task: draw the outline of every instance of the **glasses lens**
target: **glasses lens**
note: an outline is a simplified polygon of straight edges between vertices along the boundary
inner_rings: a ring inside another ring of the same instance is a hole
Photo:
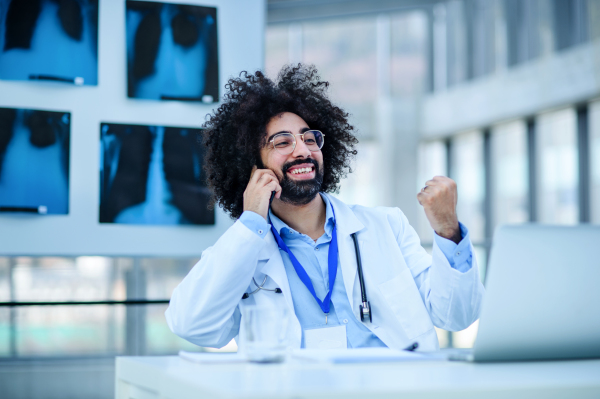
[[[292,134],[287,133],[283,133],[274,137],[273,141],[273,145],[276,150],[282,154],[286,155],[292,153],[294,149],[294,138]]]
[[[321,132],[316,130],[311,130],[304,133],[304,141],[306,146],[312,151],[316,151],[322,148],[323,144],[323,136]]]

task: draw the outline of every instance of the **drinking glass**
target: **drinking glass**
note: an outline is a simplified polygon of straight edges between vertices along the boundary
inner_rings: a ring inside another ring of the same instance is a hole
[[[281,362],[285,360],[288,343],[287,338],[290,320],[289,310],[285,307],[273,307],[265,306],[249,305],[242,308],[242,317],[241,322],[244,327],[241,339],[243,343],[242,350],[250,361],[257,362]]]

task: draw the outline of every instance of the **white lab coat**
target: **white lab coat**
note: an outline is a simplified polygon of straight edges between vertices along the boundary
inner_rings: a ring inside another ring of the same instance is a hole
[[[361,298],[354,245],[350,234],[357,232],[367,296],[372,308],[372,323],[364,324],[390,348],[401,349],[417,341],[421,350],[436,351],[439,347],[434,325],[446,330],[457,331],[466,328],[478,318],[484,289],[481,283],[475,256],[470,270],[465,274],[453,269],[440,249],[434,244],[432,257],[421,246],[418,236],[402,212],[397,208],[350,206],[331,196],[327,196],[335,210],[341,272],[336,277],[342,279],[355,316],[360,321],[359,307]],[[223,347],[240,332],[241,307],[255,304],[287,306],[293,316],[288,338],[293,347],[300,348],[302,334],[300,322],[294,315],[294,308],[287,276],[279,249],[271,233],[262,238],[238,221],[219,238],[216,244],[203,252],[201,259],[174,291],[166,315],[168,325],[175,334],[197,345],[209,347]],[[261,290],[242,301],[242,295],[255,289],[252,277],[260,284],[268,276],[265,288],[281,288],[282,294]]]

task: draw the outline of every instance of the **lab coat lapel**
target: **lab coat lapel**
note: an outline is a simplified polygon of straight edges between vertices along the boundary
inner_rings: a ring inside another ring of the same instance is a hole
[[[351,234],[361,230],[365,227],[355,215],[353,211],[343,202],[329,195],[328,198],[334,209],[336,221],[337,236],[339,251],[339,260],[343,277],[345,289],[352,308],[354,311],[354,302],[353,298],[355,282],[357,275],[357,265],[353,240]]]
[[[268,275],[282,291],[288,305],[293,312],[294,308],[289,283],[283,262],[279,250],[278,246],[271,232],[265,236],[266,244],[259,254],[259,260],[268,260],[261,268],[258,272]]]

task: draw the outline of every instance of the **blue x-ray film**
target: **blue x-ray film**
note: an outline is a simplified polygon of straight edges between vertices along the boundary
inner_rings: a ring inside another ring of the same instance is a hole
[[[216,8],[176,4],[127,0],[126,5],[126,27],[128,78],[128,97],[161,100],[197,101],[213,103],[218,101],[218,57]]]
[[[70,114],[65,112],[56,112],[22,109],[0,108],[0,212],[27,212],[47,214],[67,214],[69,207],[69,160],[70,138]]]
[[[0,0],[0,79],[11,80],[36,80],[55,81],[80,85],[97,85],[98,55],[98,0]]]
[[[13,80],[39,80],[56,81],[81,85],[98,85],[98,0],[0,0],[0,79]]]
[[[203,147],[200,140],[201,129],[191,128],[114,124],[102,123],[101,127],[100,182],[100,223],[169,225],[188,224],[215,224],[214,211],[211,205],[211,196],[202,167],[203,159]]]

